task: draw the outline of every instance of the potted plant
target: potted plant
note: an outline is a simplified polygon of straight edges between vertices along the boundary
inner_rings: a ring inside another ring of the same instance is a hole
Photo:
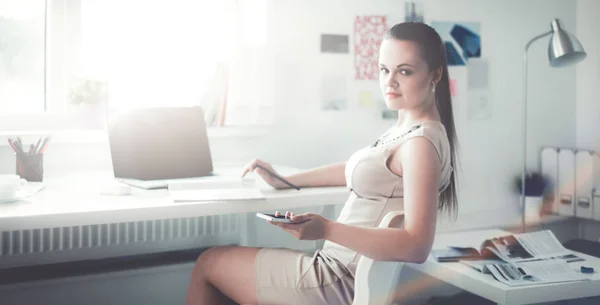
[[[71,88],[69,100],[76,110],[82,117],[86,126],[94,128],[101,128],[104,123],[106,105],[108,101],[108,82],[91,78],[82,78],[77,80],[73,87]]]
[[[544,200],[546,196],[551,194],[551,181],[549,177],[539,172],[531,172],[525,174],[525,191],[522,190],[522,175],[520,174],[513,179],[513,187],[520,196],[525,196],[525,214],[526,218],[534,218],[539,217],[542,211]]]

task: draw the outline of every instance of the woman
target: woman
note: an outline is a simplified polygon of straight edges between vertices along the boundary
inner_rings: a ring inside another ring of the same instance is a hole
[[[352,191],[336,222],[312,213],[297,215],[286,212],[294,224],[271,223],[304,240],[326,239],[324,246],[312,256],[294,250],[241,247],[218,247],[207,250],[199,258],[194,269],[189,289],[187,304],[351,304],[354,293],[354,276],[358,260],[362,255],[377,260],[421,263],[428,257],[434,237],[438,210],[456,213],[457,205],[454,172],[455,160],[454,156],[455,132],[444,47],[439,35],[430,27],[421,23],[400,23],[390,29],[381,45],[379,57],[380,75],[380,86],[388,107],[398,111],[398,123],[385,133],[373,144],[358,151],[345,163],[328,165],[287,177],[292,183],[302,187],[333,186],[348,186]],[[256,166],[261,165],[273,171],[269,163],[254,159],[245,169],[242,175],[255,170],[267,183],[278,189],[287,187]],[[376,228],[386,212],[404,209],[404,228]]]

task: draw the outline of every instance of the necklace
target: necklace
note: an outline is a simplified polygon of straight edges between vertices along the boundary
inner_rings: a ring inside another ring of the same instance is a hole
[[[416,130],[421,127],[422,123],[417,125],[416,125],[404,133],[396,137],[384,141],[382,140],[385,135],[376,140],[376,142],[371,146],[372,148],[375,147],[389,143],[390,143],[398,139],[403,137],[413,131]]]

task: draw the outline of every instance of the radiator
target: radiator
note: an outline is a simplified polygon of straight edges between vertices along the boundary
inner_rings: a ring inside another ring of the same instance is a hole
[[[219,215],[172,219],[161,219],[131,222],[93,224],[76,226],[53,227],[0,232],[0,268],[96,258],[149,253],[168,250],[176,250],[239,242],[239,234],[240,222],[238,215]]]

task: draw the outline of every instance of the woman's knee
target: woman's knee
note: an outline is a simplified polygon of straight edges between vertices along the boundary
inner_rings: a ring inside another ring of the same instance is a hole
[[[212,247],[202,252],[198,257],[195,264],[194,268],[194,272],[195,276],[202,276],[208,279],[213,272],[218,268],[219,262],[223,252],[229,250],[233,246],[219,246],[215,247]]]
[[[220,246],[208,249],[198,256],[193,272],[192,281],[197,282],[203,282],[212,286],[218,290],[224,295],[240,304],[256,304],[256,288],[254,268],[255,261],[259,248],[244,247],[236,246]]]

